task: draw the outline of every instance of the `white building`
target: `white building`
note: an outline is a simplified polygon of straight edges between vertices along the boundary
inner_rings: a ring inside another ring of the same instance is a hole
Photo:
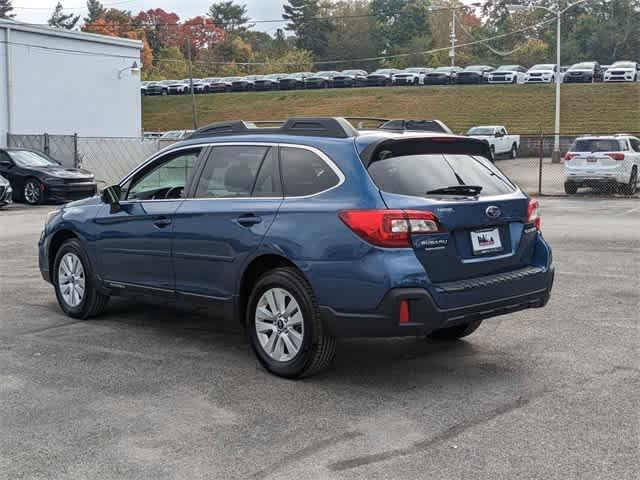
[[[9,20],[0,20],[0,146],[6,145],[8,134],[76,134],[80,136],[113,137],[139,137],[141,133],[141,109],[139,68],[142,43],[138,41],[23,24]]]

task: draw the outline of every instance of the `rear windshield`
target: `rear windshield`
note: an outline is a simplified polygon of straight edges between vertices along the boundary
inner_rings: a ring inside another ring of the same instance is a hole
[[[514,192],[515,186],[486,158],[467,155],[451,154],[422,154],[417,155],[401,156],[381,159],[372,163],[368,169],[370,175],[380,190],[391,193],[421,197],[427,196],[427,192],[447,187],[462,185],[482,186],[481,196],[499,195]]]
[[[571,150],[574,152],[613,152],[623,150],[623,145],[618,139],[581,139],[575,142]]]

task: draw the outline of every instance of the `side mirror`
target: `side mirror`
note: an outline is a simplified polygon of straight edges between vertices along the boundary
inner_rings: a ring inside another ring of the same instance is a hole
[[[503,135],[501,132],[496,132],[495,135],[496,138],[500,138],[504,136]]]
[[[120,200],[122,192],[122,188],[118,185],[113,185],[103,189],[101,194],[101,198],[103,202],[112,206],[120,205]]]
[[[7,160],[4,160],[0,161],[0,167],[3,167],[9,169],[13,166],[11,162]]]

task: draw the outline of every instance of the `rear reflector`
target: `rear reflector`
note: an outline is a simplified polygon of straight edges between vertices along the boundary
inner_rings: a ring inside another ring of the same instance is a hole
[[[540,206],[538,200],[534,199],[531,199],[528,206],[527,219],[528,223],[533,223],[538,231],[542,230],[541,229],[541,225]]]
[[[404,248],[411,247],[411,235],[436,233],[442,231],[437,217],[432,213],[427,211],[393,210],[379,209],[381,210],[348,210],[339,212],[340,219],[356,234],[368,242],[378,246],[390,248]]]
[[[410,323],[410,318],[409,301],[407,300],[402,300],[400,301],[399,310],[399,323],[401,324],[405,324]]]

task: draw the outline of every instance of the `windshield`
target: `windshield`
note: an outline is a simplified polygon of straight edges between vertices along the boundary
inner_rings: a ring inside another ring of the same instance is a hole
[[[379,160],[372,163],[368,170],[372,178],[380,190],[391,193],[421,197],[425,197],[427,192],[448,187],[464,185],[482,186],[481,196],[498,195],[512,192],[516,189],[489,160],[479,157],[460,154],[426,154],[392,157]]]
[[[453,67],[439,67],[435,69],[435,72],[451,72],[455,70]]]
[[[569,70],[590,70],[594,68],[594,64],[589,62],[585,62],[587,63],[581,63],[573,65]]]
[[[342,74],[349,75],[359,75],[363,72],[356,70],[346,70],[342,72]]]
[[[493,135],[494,133],[494,129],[490,127],[472,127],[467,133],[467,135],[477,135],[482,136]]]
[[[404,70],[404,72],[411,73],[421,73],[425,71],[425,69],[417,68],[408,68]]]
[[[473,66],[469,66],[464,69],[466,71],[480,71],[488,67],[476,65],[471,65]]]
[[[571,150],[573,152],[613,152],[623,150],[621,141],[617,139],[578,139],[574,144]]]
[[[222,81],[227,82],[231,82],[240,81],[241,79],[241,77],[227,77],[222,80]]]
[[[377,74],[382,74],[387,75],[393,73],[393,70],[389,69],[380,69],[382,70],[377,70],[374,72],[372,73]]]
[[[610,68],[636,68],[636,64],[632,62],[628,62],[622,61],[621,62],[617,62],[610,66]]]
[[[520,67],[516,65],[503,65],[499,67],[498,70],[505,71],[509,71],[516,70]]]
[[[529,69],[531,70],[529,71],[540,71],[538,70],[547,71],[551,71],[555,69],[555,66],[550,64],[542,64],[538,65],[535,65]]]
[[[37,167],[44,167],[57,165],[54,161],[47,158],[43,154],[26,150],[16,150],[12,151],[10,150],[6,152],[17,165],[24,168]]]

